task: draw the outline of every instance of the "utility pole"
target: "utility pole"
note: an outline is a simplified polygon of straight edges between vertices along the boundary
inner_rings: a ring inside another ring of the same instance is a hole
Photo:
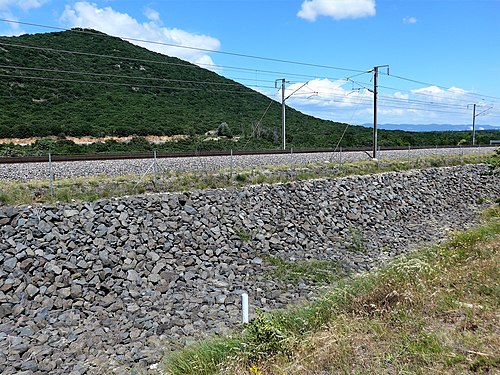
[[[480,103],[479,105],[475,103],[473,104],[469,104],[467,105],[467,109],[471,108],[472,107],[473,108],[472,125],[472,132],[473,130],[472,139],[472,146],[475,146],[476,142],[475,125],[475,120],[478,116],[482,115],[494,107],[489,107],[482,111],[476,114],[476,106],[485,108]]]
[[[373,128],[373,159],[377,159],[378,134],[377,127],[377,99],[378,87],[377,83],[378,75],[378,66],[376,66],[373,71],[374,77],[374,86],[373,90],[374,98],[373,111],[374,109]]]
[[[282,150],[286,150],[286,129],[285,125],[286,119],[286,115],[285,111],[286,107],[286,100],[288,99],[295,94],[309,83],[309,81],[303,84],[292,92],[291,94],[286,97],[285,96],[285,90],[287,81],[283,78],[284,79],[279,79],[275,81],[275,88],[279,87],[278,86],[278,82],[281,81],[282,103],[282,129],[281,133],[282,139]],[[310,93],[312,94],[316,94],[317,95],[319,93],[315,92]]]
[[[379,66],[375,66],[371,72],[373,72],[374,77],[373,81],[374,85],[373,87],[374,101],[373,107],[374,111],[373,126],[373,159],[377,159],[378,140],[377,123],[377,105],[378,83],[378,74],[379,68],[383,67],[387,67],[387,75],[389,75],[389,65],[381,65]]]
[[[476,104],[473,104],[473,131],[472,142],[472,146],[475,146],[476,142],[475,130],[475,126],[476,110]]]
[[[476,103],[472,104],[470,104],[466,107],[469,109],[471,105],[473,109],[472,124],[472,146],[475,146],[475,127],[476,109]]]
[[[286,80],[283,78],[281,81],[282,102],[282,120],[281,133],[281,137],[282,143],[281,141],[282,150],[286,150],[286,136],[285,131],[286,133],[286,128],[285,124],[286,120],[285,107],[286,109],[285,102],[285,92]],[[277,89],[278,82],[281,80],[276,80],[275,82],[275,86]]]
[[[285,87],[286,83],[285,79],[282,79],[282,89],[281,87],[282,95],[282,150],[286,150],[286,128],[285,124],[286,120],[286,116],[285,111],[286,111],[285,98]]]

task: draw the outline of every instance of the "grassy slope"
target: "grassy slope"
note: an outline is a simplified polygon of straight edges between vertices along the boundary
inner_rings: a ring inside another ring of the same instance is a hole
[[[366,174],[422,168],[482,163],[498,163],[498,157],[486,154],[476,155],[429,157],[409,161],[395,160],[388,160],[381,162],[368,161],[349,163],[344,163],[341,168],[337,163],[322,163],[292,166],[274,166],[263,168],[224,170],[203,173],[193,172],[160,171],[157,176],[149,175],[145,176],[131,175],[112,177],[102,176],[84,178],[62,179],[56,178],[53,184],[53,195],[50,194],[48,176],[46,180],[41,181],[17,182],[3,182],[0,186],[0,204],[22,204],[82,201],[93,201],[100,198],[115,197],[137,194],[148,192],[171,192],[198,189],[234,187],[255,184],[285,182],[318,178],[334,178],[352,174]]]
[[[500,205],[485,212],[485,223],[464,233],[456,233],[444,244],[424,249],[398,260],[381,270],[363,275],[339,285],[321,299],[308,305],[259,317],[248,325],[243,332],[228,338],[205,342],[167,356],[163,364],[165,371],[172,374],[327,374],[350,373],[362,374],[441,373],[447,374],[485,372],[494,373],[500,369],[498,310],[499,296]]]

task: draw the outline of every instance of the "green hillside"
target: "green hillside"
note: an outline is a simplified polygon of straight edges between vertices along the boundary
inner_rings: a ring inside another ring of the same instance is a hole
[[[221,123],[228,123],[224,133],[242,137],[233,148],[262,148],[279,147],[280,141],[281,107],[274,101],[258,127],[259,122],[270,102],[269,98],[222,76],[179,59],[155,53],[122,40],[94,31],[76,29],[70,31],[0,38],[0,95],[2,99],[0,114],[0,138],[42,137],[46,136],[165,135],[185,134],[192,136],[192,140],[210,130],[217,130]],[[292,147],[331,147],[336,144],[346,125],[318,119],[287,108],[287,146]],[[468,139],[471,134],[460,132],[432,133],[427,134],[396,131],[380,131],[380,145],[427,145],[456,144],[462,139]],[[342,146],[371,146],[371,130],[363,127],[350,127],[344,137]],[[478,142],[485,143],[491,138],[500,138],[500,132],[478,134]],[[219,147],[223,147],[225,142],[219,142]],[[76,52],[67,53],[60,50]]]

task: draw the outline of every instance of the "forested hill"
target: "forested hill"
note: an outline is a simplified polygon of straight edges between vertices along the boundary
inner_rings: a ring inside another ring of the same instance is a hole
[[[91,30],[76,29],[71,31],[0,38],[0,138],[43,136],[168,135],[184,134],[194,136],[218,129],[224,122],[223,133],[241,136],[239,147],[250,144],[254,147],[273,147],[279,145],[281,117],[280,103],[273,102],[264,117],[263,115],[270,104],[269,98],[222,76],[179,59],[152,52],[122,40]],[[318,119],[287,108],[287,144],[292,147],[331,147],[336,144],[345,128],[345,124]],[[380,145],[454,144],[468,135],[463,133],[434,135],[395,131],[380,131]],[[371,144],[371,129],[351,126],[343,139],[342,146],[367,146]]]

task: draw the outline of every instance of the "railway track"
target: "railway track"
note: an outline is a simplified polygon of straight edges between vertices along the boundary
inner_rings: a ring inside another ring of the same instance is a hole
[[[195,158],[200,157],[233,156],[249,155],[274,155],[299,154],[330,153],[339,152],[339,150],[324,148],[326,149],[307,149],[269,150],[257,150],[211,151],[183,152],[174,152],[170,153],[166,152],[132,153],[107,153],[66,155],[58,154],[50,155],[50,161],[55,162],[88,161],[101,161],[124,160],[142,159],[165,158]],[[40,163],[49,161],[49,155],[44,156],[12,157],[0,157],[0,164]],[[465,149],[468,147],[458,146],[438,146],[433,147],[425,146],[410,147],[410,150]],[[356,148],[343,148],[342,152],[362,152],[371,153],[372,148]],[[380,149],[381,152],[388,151],[403,151],[408,150],[408,147],[385,147]],[[476,146],[473,148],[491,148],[492,146],[485,145],[483,146]]]
[[[214,152],[192,153],[158,153],[155,160],[153,153],[101,155],[56,155],[51,157],[52,162],[48,163],[48,157],[34,158],[7,158],[4,163],[0,163],[0,181],[58,180],[66,178],[131,175],[142,176],[148,174],[152,174],[168,172],[185,172],[206,173],[210,171],[225,170],[237,171],[258,168],[267,168],[273,166],[288,166],[292,169],[310,164],[327,162],[334,163],[365,161],[371,159],[371,151],[357,148],[333,152],[333,149],[319,150],[281,150],[250,152]],[[474,154],[485,154],[493,151],[495,147],[439,148],[398,148],[382,149],[378,155],[378,161],[402,159],[406,160],[418,158]]]

